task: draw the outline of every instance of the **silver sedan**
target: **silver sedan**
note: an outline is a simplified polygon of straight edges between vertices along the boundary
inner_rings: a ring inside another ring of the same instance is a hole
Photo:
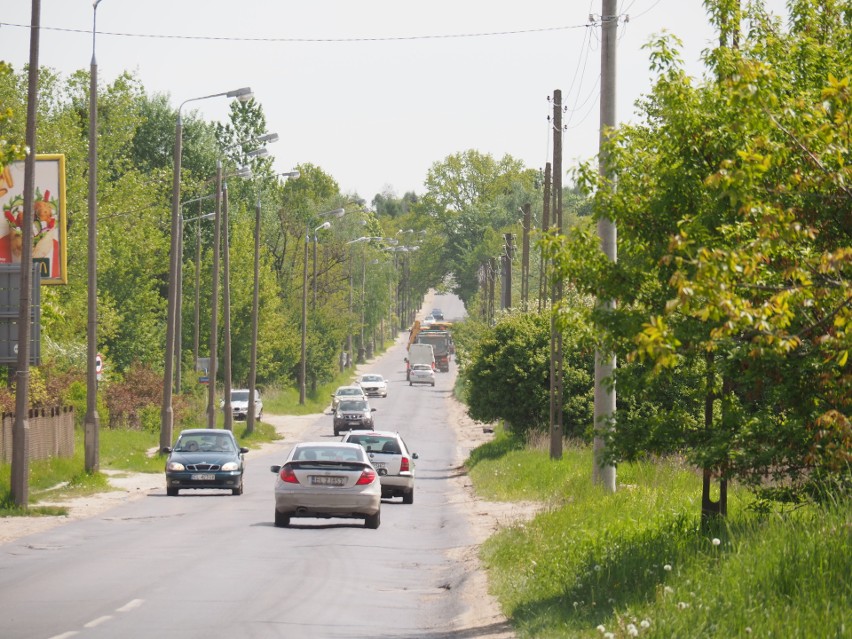
[[[284,464],[271,466],[271,471],[278,474],[274,489],[275,499],[275,527],[287,527],[293,517],[338,518],[364,518],[366,528],[376,529],[380,525],[381,487],[379,476],[361,445],[337,442],[304,442],[293,446]]]

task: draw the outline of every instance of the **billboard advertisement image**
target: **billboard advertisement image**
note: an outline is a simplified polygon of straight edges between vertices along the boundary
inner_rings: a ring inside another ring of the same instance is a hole
[[[66,260],[66,211],[64,155],[37,155],[35,165],[35,197],[32,216],[24,216],[24,161],[8,164],[0,173],[0,204],[2,211],[0,218],[0,264],[10,264],[21,263],[23,226],[27,222],[32,224],[33,249],[32,254],[34,263],[38,264],[42,283],[53,284],[63,284],[67,283]]]

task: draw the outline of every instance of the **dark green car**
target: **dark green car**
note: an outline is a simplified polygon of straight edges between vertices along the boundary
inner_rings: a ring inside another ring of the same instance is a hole
[[[217,429],[189,429],[182,432],[173,447],[164,447],[163,452],[169,453],[165,468],[167,496],[177,496],[180,489],[222,489],[231,490],[233,495],[241,495],[243,490],[244,456],[250,449],[238,445],[232,431]]]

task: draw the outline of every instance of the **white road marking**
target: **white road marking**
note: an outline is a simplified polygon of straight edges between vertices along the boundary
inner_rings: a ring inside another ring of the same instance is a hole
[[[111,615],[106,615],[95,619],[85,624],[84,623],[84,628],[92,628],[97,626],[113,618]]]
[[[144,603],[144,599],[134,599],[129,602],[123,606],[117,609],[117,612],[128,612],[140,606]]]

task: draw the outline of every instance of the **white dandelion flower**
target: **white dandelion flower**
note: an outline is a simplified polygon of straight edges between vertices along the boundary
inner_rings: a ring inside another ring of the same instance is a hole
[[[639,633],[637,627],[633,624],[632,623],[627,625],[626,630],[628,635],[632,637],[636,637]]]
[[[650,620],[647,619],[643,619],[640,623],[640,627],[644,629],[646,629],[650,627]]]
[[[596,629],[600,632],[603,633],[607,632],[606,631],[605,626],[601,624],[602,625],[598,625]]]
[[[663,567],[664,570],[667,571],[667,572],[672,570],[672,566],[669,564],[665,564]]]
[[[721,540],[718,538],[713,538],[712,540],[712,544],[715,546],[719,546],[721,544]]]

